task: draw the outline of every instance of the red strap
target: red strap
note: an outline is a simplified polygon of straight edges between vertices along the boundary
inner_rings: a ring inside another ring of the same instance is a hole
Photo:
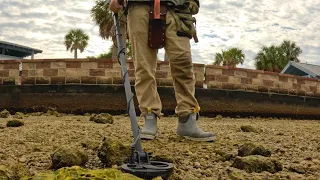
[[[154,19],[160,19],[160,0],[154,0]]]

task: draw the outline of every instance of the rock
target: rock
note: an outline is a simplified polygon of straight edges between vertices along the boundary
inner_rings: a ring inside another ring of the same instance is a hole
[[[226,153],[226,154],[222,156],[224,161],[229,161],[233,159],[234,157],[235,159],[235,155],[231,153]]]
[[[284,154],[286,151],[287,150],[283,148],[279,148],[274,151],[277,153],[279,153]]]
[[[235,155],[231,153],[227,153],[223,151],[219,150],[215,150],[214,152],[219,155],[221,156],[218,158],[218,160],[223,162],[228,161],[234,158],[235,156]]]
[[[14,116],[13,117],[17,119],[23,119],[24,115],[22,112],[16,112]]]
[[[317,180],[319,178],[315,177],[317,176],[311,175],[307,177],[306,180]]]
[[[70,167],[62,168],[60,169],[55,172],[51,172],[43,173],[38,174],[33,177],[25,177],[21,179],[24,180],[37,180],[44,179],[42,180],[65,179],[75,180],[78,179],[98,179],[119,180],[143,180],[131,174],[123,173],[116,169],[105,169],[87,170],[82,168],[78,166],[72,166],[74,167]]]
[[[9,180],[20,179],[28,175],[28,172],[25,167],[21,164],[17,162],[11,162],[7,164],[4,166],[0,165],[0,180]]]
[[[62,115],[54,108],[55,109],[49,109],[46,113],[42,114],[46,116],[51,116],[52,115],[57,117],[61,117]]]
[[[298,179],[302,180],[300,179],[306,179],[304,175],[300,174],[289,174],[291,175],[287,176],[287,179],[294,180],[300,180]]]
[[[240,157],[238,156],[236,157],[234,162],[231,166],[239,169],[244,170],[249,173],[255,172],[259,173],[265,171],[272,173],[275,173],[279,171],[282,171],[282,164],[276,160],[266,157],[257,155],[254,155],[250,156]]]
[[[250,125],[243,125],[242,127],[241,125],[241,130],[244,132],[254,132],[258,133],[262,132],[262,130],[254,127]]]
[[[113,124],[114,120],[113,116],[107,113],[103,113],[96,115],[92,115],[89,120],[97,123],[106,124]]]
[[[271,152],[263,147],[262,145],[256,145],[252,143],[247,143],[243,144],[243,145],[239,147],[238,152],[238,156],[245,157],[243,156],[255,155],[259,155],[267,157],[269,157],[271,156]]]
[[[168,155],[163,154],[161,155],[152,155],[151,160],[154,161],[160,161],[164,162],[173,163],[174,162],[173,158]]]
[[[51,154],[52,166],[53,169],[58,169],[63,167],[80,166],[84,165],[88,160],[88,156],[83,150],[73,147],[69,147],[65,146],[58,149],[54,152]]]
[[[62,116],[57,110],[56,108],[49,108],[46,113],[42,114],[42,115],[49,116],[54,115],[52,116],[61,117]]]
[[[185,180],[178,174],[174,173],[170,175],[168,179],[169,180]]]
[[[28,160],[24,157],[20,157],[22,158],[19,158],[19,162],[24,163]]]
[[[285,134],[283,132],[280,132],[275,135],[282,136]]]
[[[41,147],[35,147],[31,150],[34,152],[41,152]]]
[[[4,129],[6,127],[4,125],[0,125],[0,129]]]
[[[192,156],[194,154],[190,151],[187,151],[186,155],[188,156]]]
[[[52,114],[53,115],[57,117],[61,117],[62,115],[57,111],[53,111]]]
[[[101,162],[102,162],[108,167],[112,167],[112,165],[117,165],[119,166],[126,162],[129,156],[130,152],[130,147],[128,146],[126,146],[121,143],[117,141],[112,140],[108,138],[104,138],[103,142],[102,143],[98,152],[98,156]]]
[[[99,141],[91,140],[87,140],[83,142],[82,141],[81,145],[84,149],[85,148],[93,150],[98,150],[100,145],[100,142]]]
[[[228,176],[231,180],[241,180],[245,179],[245,178],[242,172],[239,170],[231,168],[228,168],[226,171],[226,172]]]
[[[163,180],[163,178],[161,177],[157,177],[155,178],[151,179],[153,180]]]
[[[215,153],[219,155],[222,156],[226,154],[224,151],[220,150],[214,150],[214,154]]]
[[[16,112],[15,115],[24,116],[24,113],[20,112]]]
[[[10,112],[5,109],[6,110],[1,111],[0,114],[0,118],[8,118],[10,114]]]
[[[229,153],[227,155],[227,153],[223,155],[218,158],[218,161],[222,161],[223,162],[232,160],[235,156],[233,154]]]
[[[47,109],[47,112],[41,115],[47,116],[51,116],[53,113],[53,112],[50,108],[48,111]]]
[[[7,122],[6,126],[9,127],[19,127],[24,125],[24,122],[20,120],[11,120],[7,121]]]
[[[306,171],[304,167],[297,165],[292,165],[289,167],[289,171],[294,172],[301,174],[307,173],[306,172]]]
[[[23,119],[23,116],[17,115],[13,115],[13,118],[18,119]]]
[[[29,115],[34,116],[40,116],[44,113],[42,112],[32,112],[34,113],[29,113]]]
[[[310,161],[312,161],[312,157],[306,157],[305,160]]]
[[[0,179],[3,180],[10,180],[10,179],[12,176],[12,172],[9,172],[11,171],[7,168],[3,166],[0,166]]]
[[[202,165],[198,162],[194,162],[193,165],[194,168],[200,168],[201,166]]]

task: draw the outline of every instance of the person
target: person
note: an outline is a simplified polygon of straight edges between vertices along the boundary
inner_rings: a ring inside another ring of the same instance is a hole
[[[149,35],[153,33],[161,36],[162,35],[149,29],[158,24],[156,20],[154,24],[150,19],[155,19],[165,15],[165,26],[158,29],[164,29],[165,39],[163,45],[169,60],[177,104],[175,111],[178,116],[178,122],[177,135],[181,136],[194,141],[215,141],[215,135],[211,132],[206,132],[199,128],[197,122],[199,115],[200,108],[195,95],[195,79],[193,71],[193,65],[191,55],[190,39],[195,35],[195,32],[193,24],[195,21],[191,14],[198,13],[199,5],[198,0],[166,0],[168,1],[158,0],[130,0],[127,4],[126,0],[122,5],[118,3],[118,0],[111,0],[109,7],[112,12],[119,12],[124,6],[128,5],[127,25],[129,37],[133,50],[133,54],[135,69],[135,75],[136,79],[135,84],[136,94],[141,112],[141,115],[146,119],[141,131],[141,139],[153,140],[157,133],[157,121],[162,115],[161,111],[162,107],[161,101],[158,93],[155,77],[157,61],[157,55],[158,49],[152,46],[152,41],[150,44],[150,39],[157,39]],[[166,8],[158,10],[159,4],[155,3],[161,3],[160,6]],[[187,18],[185,14],[190,14]],[[191,21],[181,21],[186,19]],[[154,29],[159,27],[155,26]]]

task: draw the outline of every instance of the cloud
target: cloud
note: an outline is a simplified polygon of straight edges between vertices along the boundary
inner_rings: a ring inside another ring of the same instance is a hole
[[[200,42],[196,44],[191,40],[192,51],[193,55],[193,61],[199,63],[212,64],[216,53],[234,47],[242,49],[246,56],[245,63],[239,67],[248,68],[254,68],[254,57],[263,45],[280,44],[285,38],[294,41],[301,48],[303,52],[300,57],[301,61],[320,65],[320,1],[308,0],[295,0],[287,1],[275,0],[271,1],[267,0],[256,1],[246,0],[241,1],[235,0],[223,0],[219,1],[205,0],[201,1],[200,13],[196,15],[198,35]],[[73,53],[67,51],[63,43],[65,34],[72,28],[82,28],[90,37],[88,48],[78,57],[94,56],[108,51],[112,43],[99,37],[99,31],[97,27],[90,16],[90,9],[94,5],[94,1],[84,0],[77,1],[69,0],[50,0],[46,1],[40,0],[0,0],[0,40],[7,41],[32,47],[43,50],[43,54],[37,54],[36,58],[73,58]],[[161,50],[159,56],[161,60],[165,51]]]

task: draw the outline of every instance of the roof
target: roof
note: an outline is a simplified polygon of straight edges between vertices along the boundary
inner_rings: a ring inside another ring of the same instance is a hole
[[[42,53],[42,50],[37,49],[21,45],[8,42],[4,41],[0,41],[0,53],[1,55],[4,51],[4,55],[6,55],[18,57],[24,57],[31,56],[33,54]]]
[[[283,74],[290,74],[302,76],[309,76],[315,78],[320,78],[320,66],[318,65],[309,64],[303,63],[299,63],[292,61],[291,60],[281,72]]]

